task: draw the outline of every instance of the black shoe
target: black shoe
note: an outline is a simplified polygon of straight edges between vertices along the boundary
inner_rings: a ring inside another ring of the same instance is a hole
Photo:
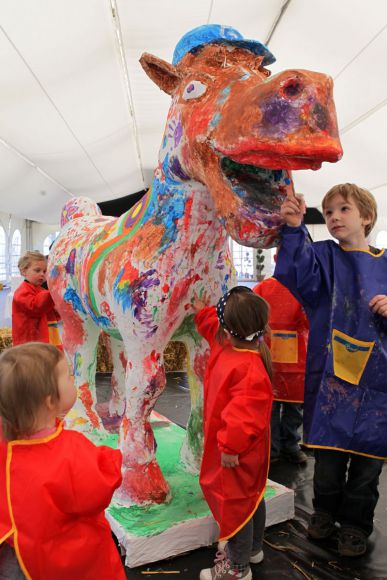
[[[284,451],[283,454],[286,459],[290,462],[296,464],[302,464],[306,463],[308,458],[306,454],[300,449],[299,450],[292,452]]]
[[[327,513],[323,512],[315,512],[312,516],[308,528],[308,535],[312,538],[318,540],[327,538],[332,535],[335,529],[335,524],[333,519],[331,515]]]
[[[365,533],[361,530],[347,527],[343,527],[339,533],[338,548],[339,553],[341,556],[354,557],[360,556],[364,554],[367,549],[367,537]]]

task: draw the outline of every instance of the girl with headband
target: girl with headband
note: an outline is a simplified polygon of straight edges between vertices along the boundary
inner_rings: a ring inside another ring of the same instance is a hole
[[[193,305],[196,311],[195,320],[199,332],[210,344],[210,354],[204,382],[204,449],[200,477],[202,490],[220,530],[220,541],[228,540],[225,550],[217,553],[214,568],[201,570],[200,580],[222,580],[234,578],[249,580],[253,577],[249,563],[260,563],[263,559],[262,546],[266,515],[264,497],[270,454],[270,420],[272,403],[271,370],[270,352],[264,341],[264,336],[267,331],[269,308],[267,303],[248,288],[239,285],[222,296],[216,307],[206,307],[206,296],[203,300],[196,298]]]

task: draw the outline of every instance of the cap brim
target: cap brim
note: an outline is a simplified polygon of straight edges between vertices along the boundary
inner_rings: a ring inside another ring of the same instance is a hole
[[[223,42],[229,44],[236,45],[251,51],[259,56],[264,56],[262,63],[264,65],[269,65],[275,62],[276,59],[266,46],[262,44],[258,41],[247,39],[231,41],[227,39],[223,40],[218,41]]]

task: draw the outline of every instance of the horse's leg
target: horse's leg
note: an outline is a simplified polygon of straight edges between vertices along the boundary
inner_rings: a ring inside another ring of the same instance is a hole
[[[181,459],[190,473],[198,473],[200,468],[203,446],[203,426],[202,422],[203,412],[203,386],[205,370],[209,355],[209,349],[208,344],[197,332],[193,320],[189,322],[191,332],[177,338],[186,344],[187,352],[187,378],[190,390],[191,408],[190,416],[187,425],[186,436],[181,449]]]
[[[107,402],[98,404],[97,409],[100,416],[106,429],[112,432],[118,432],[125,409],[125,379],[127,362],[124,347],[123,341],[110,336],[109,339],[112,359],[113,369],[111,380],[111,391],[110,398]]]
[[[84,318],[73,310],[71,315],[62,315],[63,325],[63,341],[65,352],[73,369],[75,384],[77,388],[77,400],[66,421],[69,426],[84,430],[88,430],[93,427],[97,429],[101,428],[101,423],[95,408],[96,402],[95,378],[96,374],[96,356],[98,339],[100,331],[98,327],[94,324],[92,320]]]
[[[156,444],[150,422],[150,415],[158,398],[164,389],[166,381],[162,358],[162,354],[154,350],[143,352],[128,350],[128,357],[126,375],[126,407],[120,430],[120,447],[123,454],[123,483],[114,496],[119,502],[128,505],[132,503],[163,503],[168,499],[169,488],[163,476],[155,456]]]

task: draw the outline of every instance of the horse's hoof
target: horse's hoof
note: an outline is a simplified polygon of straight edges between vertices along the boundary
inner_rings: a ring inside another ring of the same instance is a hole
[[[114,500],[123,505],[140,504],[159,504],[166,503],[170,498],[170,492],[168,484],[164,478],[159,466],[155,461],[147,464],[141,464],[128,468],[123,467],[123,480],[121,485],[114,495]]]

